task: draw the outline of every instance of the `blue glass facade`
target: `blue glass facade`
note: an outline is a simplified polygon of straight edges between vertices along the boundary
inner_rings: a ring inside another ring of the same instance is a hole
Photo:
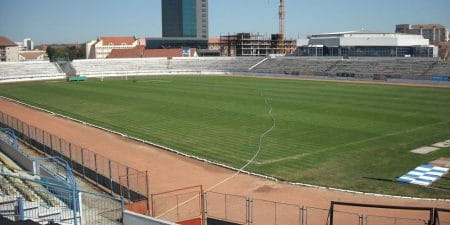
[[[208,39],[208,0],[162,0],[162,29],[163,37],[178,37],[195,38]]]
[[[148,49],[172,48],[181,48],[185,47],[201,49],[207,49],[208,47],[208,42],[207,40],[199,39],[193,39],[167,38],[147,38],[146,41],[146,45]]]
[[[196,0],[182,0],[181,13],[182,22],[181,20],[182,28],[182,37],[196,37],[197,33],[197,21],[196,4]]]
[[[181,0],[162,0],[162,31],[163,37],[182,37],[181,24],[182,19],[181,14]]]

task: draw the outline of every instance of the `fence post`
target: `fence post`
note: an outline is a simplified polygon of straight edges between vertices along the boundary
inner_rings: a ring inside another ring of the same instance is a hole
[[[82,163],[81,161],[82,165],[82,171],[83,177],[85,180],[85,173],[84,158],[84,151],[82,147],[81,149],[81,159]]]
[[[437,220],[434,219],[436,219],[434,214],[437,214],[438,216],[438,211],[437,213],[436,209],[432,210],[430,210],[430,221],[427,223],[432,224],[437,224],[438,222],[441,223]]]
[[[97,160],[97,155],[98,154],[94,153],[94,161],[96,176],[96,185],[98,185],[98,175]]]
[[[69,142],[69,159],[71,168],[73,169],[72,154],[71,142],[70,144]]]
[[[35,132],[34,133],[35,138],[34,136],[35,143],[36,145],[38,141],[37,138],[37,129],[38,128],[34,127]]]
[[[83,211],[82,196],[84,194],[80,191],[79,193],[78,191],[79,212],[80,224],[83,225],[84,225],[83,221],[84,215],[83,216]]]
[[[129,178],[130,180],[129,173],[129,168],[127,165],[126,170],[126,176],[127,184],[128,200],[132,201],[131,200],[130,191]]]
[[[202,199],[202,210],[203,208],[202,216],[203,222],[202,220],[202,225],[207,225],[207,195],[206,191],[205,191],[201,193]]]
[[[334,202],[331,202],[331,204],[329,212],[329,218],[330,220],[329,225],[333,225],[334,223]]]
[[[29,124],[27,125],[28,129],[28,142],[31,146],[31,136],[30,129],[30,125]]]
[[[305,224],[304,223],[304,206],[303,206],[298,210],[300,210],[299,217],[300,217],[299,220],[299,224],[302,225],[307,225]]]
[[[60,152],[61,156],[65,156],[64,155],[62,152],[62,141],[60,137],[59,140],[59,154]]]
[[[125,206],[124,199],[121,195],[120,197],[121,201],[121,221],[123,221],[123,217],[125,209]]]
[[[55,154],[53,146],[52,135],[49,134],[50,143],[50,147],[52,151],[53,155],[54,157],[55,155]]]
[[[42,132],[42,139],[43,151],[47,153],[45,149],[46,145],[45,144],[45,134],[43,129]]]
[[[111,196],[113,193],[113,186],[112,173],[111,164],[111,160],[108,160],[109,164],[108,162],[109,168],[109,172],[110,186]]]
[[[19,197],[17,198],[18,204],[18,209],[17,207],[18,215],[17,214],[19,222],[20,221],[23,221],[25,219],[24,216],[24,201],[23,197]]]
[[[145,171],[146,186],[147,198],[147,205],[148,213],[150,216],[150,204],[149,202],[150,194],[149,185],[150,187],[148,176],[148,171]],[[154,206],[152,205],[151,205],[152,208]]]
[[[24,124],[22,121],[21,123],[22,137],[23,140],[25,136]]]
[[[252,202],[253,200],[249,198],[246,199],[246,203],[247,209],[246,208],[247,220],[247,224],[250,225],[253,223],[252,220],[252,204],[253,206]]]
[[[74,225],[77,225],[78,221],[77,220],[78,202],[79,202],[77,196],[78,198],[78,193],[76,187],[72,187],[73,191],[72,189],[72,195],[73,209],[73,213]]]
[[[121,209],[122,215],[123,217],[123,213],[125,210],[125,202],[123,197],[121,196],[120,195],[121,203]]]

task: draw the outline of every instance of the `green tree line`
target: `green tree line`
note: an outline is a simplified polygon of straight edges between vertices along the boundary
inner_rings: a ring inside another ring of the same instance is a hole
[[[71,61],[75,59],[85,59],[86,57],[85,45],[82,45],[78,47],[76,46],[69,46],[59,47],[61,46],[56,47],[48,46],[47,50],[47,54],[51,62],[62,60],[69,60]]]

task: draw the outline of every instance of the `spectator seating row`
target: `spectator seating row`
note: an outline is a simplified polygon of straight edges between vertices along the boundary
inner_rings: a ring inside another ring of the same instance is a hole
[[[44,61],[37,61],[35,62],[6,62],[0,63],[0,80],[23,79],[50,78],[54,77],[59,78],[66,75],[61,71],[59,70],[58,66],[53,63],[48,62]]]

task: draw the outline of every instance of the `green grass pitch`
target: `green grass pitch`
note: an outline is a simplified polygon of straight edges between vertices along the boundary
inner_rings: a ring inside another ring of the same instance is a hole
[[[247,170],[272,176],[285,180],[368,192],[423,197],[448,198],[450,189],[450,175],[433,185],[434,189],[389,182],[419,165],[441,157],[450,157],[450,148],[444,149],[425,155],[412,154],[410,150],[450,139],[450,89],[438,88],[391,86],[382,85],[290,80],[204,76],[161,76],[123,79],[93,80],[78,83],[50,82],[21,83],[0,85],[0,94],[37,106],[160,144],[187,153],[236,167],[241,167],[252,157],[258,148],[259,136],[272,125],[263,96],[268,97],[277,126],[264,140],[260,154]]]

